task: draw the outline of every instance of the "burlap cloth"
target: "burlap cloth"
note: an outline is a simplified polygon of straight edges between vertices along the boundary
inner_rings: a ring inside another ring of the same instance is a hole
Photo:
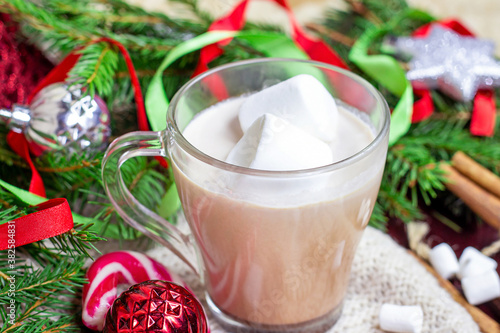
[[[410,255],[387,235],[368,226],[357,251],[353,265],[352,272],[341,318],[328,333],[360,333],[383,332],[379,327],[378,313],[382,303],[390,303],[404,305],[421,305],[424,314],[423,333],[431,332],[462,333],[469,333],[480,332],[479,328],[465,309],[453,300],[447,292],[440,287],[436,279]],[[187,282],[207,308],[200,283],[187,267],[168,250],[159,246],[147,251],[149,255],[163,263],[171,270],[177,272]],[[208,313],[212,333],[219,333],[226,332],[217,325]]]

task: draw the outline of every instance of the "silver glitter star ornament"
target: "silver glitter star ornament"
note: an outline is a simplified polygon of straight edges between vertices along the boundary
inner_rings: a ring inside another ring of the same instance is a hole
[[[462,36],[435,23],[431,28],[429,35],[423,38],[415,38],[401,37],[396,39],[394,46],[399,53],[410,55],[409,70],[406,78],[411,81],[414,87],[418,89],[430,89],[437,88],[457,100],[466,102],[473,99],[478,89],[489,88],[500,85],[500,65],[493,57],[495,43],[468,36]]]
[[[0,124],[5,123],[8,128],[24,134],[30,145],[30,150],[38,155],[48,151],[55,151],[67,153],[90,152],[96,152],[105,148],[110,134],[110,115],[106,105],[98,96],[92,97],[83,93],[79,87],[68,85],[64,83],[54,83],[44,88],[34,97],[29,106],[19,105],[14,105],[12,110],[0,109]]]

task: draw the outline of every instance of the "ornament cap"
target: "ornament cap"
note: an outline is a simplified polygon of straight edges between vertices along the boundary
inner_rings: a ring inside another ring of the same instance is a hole
[[[31,120],[31,112],[29,108],[25,106],[17,104],[13,104],[12,110],[4,109],[0,109],[0,121],[6,124],[8,128],[20,132],[22,132],[28,127]]]

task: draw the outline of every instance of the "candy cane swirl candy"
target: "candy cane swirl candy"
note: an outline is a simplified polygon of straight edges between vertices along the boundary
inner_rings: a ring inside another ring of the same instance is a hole
[[[99,257],[89,268],[86,275],[89,281],[83,288],[83,299],[82,321],[89,328],[95,330],[102,330],[106,314],[111,305],[121,292],[127,289],[132,285],[149,280],[161,280],[170,281],[185,286],[179,277],[169,272],[163,265],[151,258],[143,254],[132,251],[117,251]]]

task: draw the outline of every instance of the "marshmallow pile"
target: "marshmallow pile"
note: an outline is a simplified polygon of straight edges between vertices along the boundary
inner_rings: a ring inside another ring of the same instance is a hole
[[[458,260],[452,248],[447,243],[441,243],[432,249],[430,253],[430,262],[439,274],[445,279],[449,279],[455,276],[461,280],[462,288],[465,296],[468,302],[473,305],[483,304],[500,296],[500,278],[496,270],[497,266],[497,262],[493,259],[483,254],[473,247],[467,247]]]
[[[301,74],[249,96],[242,104],[239,110],[238,118],[240,126],[244,134],[227,156],[226,162],[236,165],[254,169],[280,171],[300,170],[323,166],[333,163],[333,157],[329,143],[334,140],[338,112],[335,101],[326,88],[313,76],[305,74]]]
[[[436,270],[443,278],[448,279],[458,277],[461,281],[463,291],[468,302],[473,305],[483,304],[500,296],[500,278],[496,270],[497,266],[497,262],[491,258],[483,254],[473,247],[467,247],[458,260],[452,248],[447,243],[441,243],[433,248],[430,252],[430,262]],[[423,312],[420,306],[416,305],[405,305],[383,304],[379,313],[379,321],[381,329],[388,332],[411,333],[420,333],[423,325]]]

